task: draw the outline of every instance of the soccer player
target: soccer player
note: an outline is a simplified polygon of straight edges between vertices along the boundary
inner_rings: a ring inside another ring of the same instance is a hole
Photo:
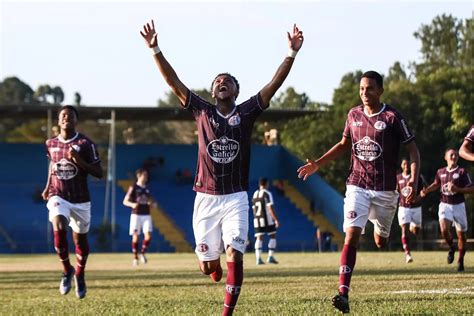
[[[66,295],[70,292],[72,279],[74,276],[77,297],[81,299],[85,297],[87,291],[84,273],[89,252],[89,247],[87,235],[90,227],[91,215],[91,205],[87,181],[88,174],[101,179],[103,174],[96,146],[89,138],[75,130],[78,118],[78,112],[73,106],[67,105],[60,108],[58,115],[59,135],[46,141],[47,154],[50,162],[47,183],[42,195],[47,202],[47,207],[49,211],[49,220],[52,224],[54,235],[54,241],[55,249],[63,266],[63,272],[59,289],[61,294]],[[67,230],[68,225],[72,228],[76,255],[76,268],[72,267],[69,260]]]
[[[459,254],[457,271],[461,272],[464,271],[464,258],[466,251],[466,235],[465,233],[468,229],[468,225],[466,213],[464,193],[459,192],[455,194],[452,190],[453,183],[458,188],[466,189],[472,187],[472,182],[468,174],[465,169],[458,166],[458,152],[454,149],[450,148],[445,151],[444,159],[447,161],[447,166],[439,169],[436,174],[434,182],[429,186],[421,191],[421,196],[423,197],[436,190],[441,189],[441,199],[438,212],[440,228],[442,234],[449,247],[447,259],[448,264],[453,263],[456,248],[453,242],[453,237],[451,233],[451,227],[454,223],[458,240],[458,246]]]
[[[421,196],[419,195],[423,186],[422,176],[420,175],[418,183],[418,191],[414,200],[410,203],[406,200],[412,188],[408,185],[411,178],[409,171],[409,161],[406,159],[402,159],[401,166],[403,172],[397,175],[397,190],[400,196],[399,198],[398,215],[398,221],[401,228],[401,239],[405,255],[406,263],[411,263],[413,260],[409,248],[409,240],[408,233],[411,232],[416,237],[421,229],[422,221]]]
[[[146,255],[146,250],[150,243],[152,235],[153,227],[152,220],[150,214],[150,207],[154,202],[149,189],[147,186],[148,178],[148,171],[144,169],[138,169],[135,174],[137,179],[136,183],[130,186],[124,198],[123,203],[126,206],[132,208],[132,212],[130,219],[129,233],[132,237],[132,251],[134,255],[134,258],[132,262],[133,266],[138,266],[139,262],[138,251],[138,244],[140,232],[143,231],[144,237],[140,253],[140,261],[145,265],[148,261]]]
[[[474,160],[473,144],[474,142],[474,125],[472,125],[461,146],[459,152],[459,156],[465,159],[466,160],[473,162]]]
[[[224,302],[223,315],[231,315],[237,302],[243,279],[243,256],[247,242],[249,205],[247,197],[251,134],[255,120],[269,105],[271,99],[286,78],[293,64],[296,55],[303,43],[303,34],[295,24],[288,36],[289,51],[270,82],[266,85],[254,96],[237,106],[236,99],[239,93],[239,84],[235,77],[227,73],[218,74],[212,82],[211,92],[216,104],[209,103],[195,94],[183,84],[159,48],[154,22],[145,25],[141,34],[149,48],[151,48],[154,59],[163,77],[180,101],[183,108],[187,109],[195,118],[198,130],[198,157],[196,174],[193,188],[196,192],[193,217],[193,227],[200,270],[217,282],[222,278],[222,269],[220,263],[220,255],[225,250],[228,269]],[[224,54],[226,48],[220,48]]]
[[[408,185],[411,189],[407,197],[408,202],[412,201],[417,191],[417,183],[420,161],[418,149],[414,141],[414,136],[408,127],[406,121],[398,111],[388,104],[381,103],[380,99],[383,92],[383,77],[375,71],[368,71],[361,76],[359,94],[363,104],[353,108],[349,111],[341,141],[334,146],[317,160],[306,159],[307,163],[297,170],[299,178],[305,180],[323,166],[350,150],[352,154],[350,172],[346,183],[347,187],[344,203],[344,222],[345,240],[340,259],[339,280],[339,292],[332,300],[333,306],[344,313],[350,310],[348,297],[350,282],[356,260],[356,253],[360,238],[368,219],[374,224],[374,238],[376,245],[380,248],[387,244],[391,225],[396,211],[398,196],[396,189],[396,174],[400,143],[404,144],[409,153],[411,164],[410,179]]]
[[[261,255],[263,243],[263,238],[266,233],[269,237],[268,248],[268,255],[267,262],[269,263],[278,264],[278,262],[274,257],[274,253],[277,245],[276,236],[276,231],[279,226],[279,222],[274,209],[274,205],[272,193],[268,189],[269,184],[267,178],[261,178],[259,181],[259,189],[254,192],[252,200],[252,206],[254,218],[254,227],[256,240],[255,243],[256,265],[265,264],[261,258]]]

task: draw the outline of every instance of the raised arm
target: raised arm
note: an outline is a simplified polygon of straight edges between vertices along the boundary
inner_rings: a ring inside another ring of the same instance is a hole
[[[473,146],[471,142],[466,139],[465,139],[462,144],[459,150],[459,156],[466,160],[470,161],[474,161],[474,157]]]
[[[322,156],[318,159],[314,161],[309,159],[306,160],[307,164],[298,168],[297,173],[298,171],[298,177],[305,180],[311,175],[318,171],[322,166],[326,164],[340,156],[351,148],[351,140],[348,138],[343,136],[341,140]]]
[[[166,82],[170,87],[173,92],[178,98],[183,106],[185,104],[188,93],[188,88],[182,83],[174,70],[171,66],[166,59],[158,46],[157,34],[155,30],[154,22],[155,21],[151,20],[151,26],[150,23],[146,23],[143,28],[143,32],[139,31],[149,48],[151,48],[155,62],[162,75]]]
[[[289,32],[287,33],[288,37],[289,50],[288,55],[284,60],[277,70],[271,81],[261,89],[260,93],[264,106],[268,106],[271,99],[279,88],[280,88],[290,71],[294,61],[296,55],[302,46],[304,38],[303,39],[303,34],[295,24],[291,35]]]

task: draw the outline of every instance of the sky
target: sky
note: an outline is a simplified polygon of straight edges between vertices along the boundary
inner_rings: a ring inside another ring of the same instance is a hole
[[[410,61],[419,61],[421,43],[412,36],[423,24],[429,24],[435,16],[445,13],[463,19],[472,17],[474,7],[471,1],[207,1],[65,1],[42,1],[0,0],[0,80],[14,75],[35,89],[42,83],[62,87],[66,97],[64,103],[73,103],[75,91],[80,92],[84,106],[154,106],[170,90],[155,65],[150,51],[139,33],[144,23],[154,19],[160,48],[184,84],[191,89],[209,89],[212,80],[218,73],[229,72],[239,80],[241,89],[238,101],[243,101],[255,94],[270,80],[288,52],[287,33],[295,22],[303,32],[305,39],[291,71],[277,95],[288,87],[294,87],[298,93],[306,93],[312,101],[331,103],[333,92],[344,74],[358,70],[375,70],[385,75],[397,60],[406,66]]]

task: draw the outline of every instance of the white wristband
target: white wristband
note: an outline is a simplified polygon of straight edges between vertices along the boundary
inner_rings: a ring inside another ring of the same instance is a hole
[[[298,52],[299,51],[292,50],[294,49],[289,48],[288,52],[287,57],[295,58]]]
[[[155,55],[161,52],[161,51],[158,45],[155,45],[157,46],[151,47],[152,53],[152,55]]]

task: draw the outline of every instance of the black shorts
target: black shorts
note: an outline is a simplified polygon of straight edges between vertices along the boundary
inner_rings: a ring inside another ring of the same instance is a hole
[[[276,226],[274,225],[268,225],[270,226],[259,227],[255,227],[254,229],[255,233],[255,237],[260,236],[266,234],[271,235],[276,234]]]

